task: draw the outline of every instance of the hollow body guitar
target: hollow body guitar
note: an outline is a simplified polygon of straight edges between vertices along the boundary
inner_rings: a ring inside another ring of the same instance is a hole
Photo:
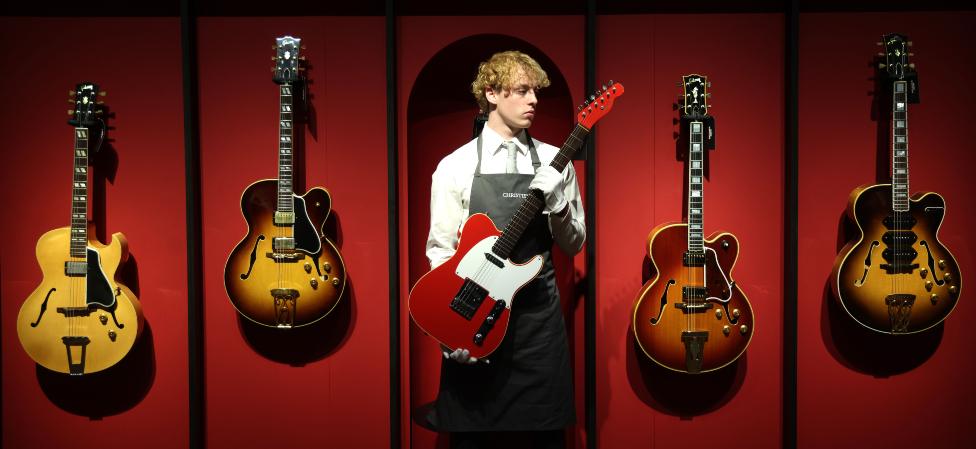
[[[959,269],[951,253],[938,239],[937,234],[945,214],[945,199],[936,193],[918,193],[909,198],[908,167],[908,104],[918,101],[917,78],[912,64],[908,63],[910,41],[901,34],[888,34],[883,37],[885,63],[879,64],[880,76],[892,82],[891,156],[892,160],[892,183],[858,187],[851,193],[846,214],[857,226],[859,236],[845,245],[837,257],[832,274],[834,295],[843,309],[858,323],[874,331],[890,334],[908,334],[924,331],[942,322],[956,306],[961,290]]]
[[[509,257],[529,223],[542,208],[544,201],[539,191],[532,191],[521,205],[504,231],[499,231],[489,217],[483,214],[474,214],[466,220],[461,229],[458,245],[452,257],[419,279],[410,292],[408,302],[411,319],[426,333],[448,348],[467,348],[473,357],[482,358],[494,352],[504,339],[507,330],[512,300],[516,293],[536,276],[543,266],[542,256],[535,256],[521,264],[513,263]],[[570,161],[593,125],[611,110],[614,99],[624,93],[623,85],[611,82],[592,97],[590,102],[582,106],[577,116],[578,124],[549,165],[561,172]]]
[[[287,36],[276,39],[277,54],[274,81],[279,84],[279,161],[278,179],[259,180],[246,188],[241,198],[241,209],[248,225],[248,232],[231,252],[225,267],[224,284],[232,304],[243,317],[265,326],[283,328],[299,327],[316,322],[333,310],[342,296],[346,282],[345,266],[338,249],[324,234],[323,228],[331,210],[331,197],[325,189],[316,186],[301,196],[293,194],[293,103],[294,93],[301,90],[300,39]]]
[[[703,236],[703,158],[706,136],[713,132],[707,116],[707,79],[700,75],[683,76],[684,93],[682,119],[686,121],[689,134],[688,180],[689,184],[687,223],[659,225],[652,231],[646,241],[654,275],[641,289],[635,301],[632,326],[639,346],[652,361],[671,370],[688,373],[698,373],[716,370],[733,362],[746,350],[754,331],[752,306],[730,275],[738,254],[739,242],[733,234],[723,232],[714,234],[707,240]]]
[[[42,282],[23,303],[17,318],[18,336],[26,352],[39,365],[56,372],[79,375],[102,371],[116,364],[128,354],[141,334],[144,320],[140,303],[132,291],[116,279],[118,269],[129,257],[126,240],[122,233],[114,233],[108,246],[95,239],[95,228],[88,220],[89,173],[88,168],[89,130],[100,121],[95,117],[98,87],[91,83],[81,83],[72,92],[76,105],[71,124],[75,125],[75,134],[71,226],[51,230],[42,235],[37,244],[36,256],[43,274]]]

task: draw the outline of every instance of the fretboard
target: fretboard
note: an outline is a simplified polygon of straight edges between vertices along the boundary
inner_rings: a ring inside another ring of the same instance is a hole
[[[492,248],[493,253],[503,258],[508,259],[528,225],[536,215],[544,204],[543,198],[535,194],[529,194],[523,202]],[[571,160],[574,153],[582,146],[583,140],[589,132],[584,126],[577,125],[549,165],[561,173],[566,166]]]
[[[278,197],[277,212],[293,212],[293,106],[292,85],[286,83],[279,86],[280,90],[279,129],[279,157],[278,180]]]
[[[704,124],[700,121],[690,121],[689,126],[689,155],[688,168],[689,172],[688,179],[689,186],[688,191],[688,253],[703,253],[703,146]]]
[[[909,184],[907,118],[907,81],[895,81],[893,88],[892,141],[892,203],[894,211],[909,211]]]
[[[88,202],[88,190],[89,178],[88,167],[89,133],[88,128],[79,127],[75,129],[72,198],[70,250],[70,257],[86,257],[87,239]]]

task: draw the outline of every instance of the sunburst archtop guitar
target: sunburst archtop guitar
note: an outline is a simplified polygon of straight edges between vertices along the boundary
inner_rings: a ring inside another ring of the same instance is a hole
[[[143,317],[140,303],[133,293],[115,277],[119,268],[128,258],[127,241],[122,233],[114,233],[108,246],[96,240],[94,224],[89,221],[89,142],[92,138],[91,131],[105,128],[100,116],[98,85],[81,82],[72,93],[74,106],[69,124],[74,125],[74,133],[71,226],[50,230],[41,236],[37,244],[36,255],[43,274],[41,285],[24,301],[17,318],[17,334],[26,352],[36,363],[52,371],[74,375],[81,375],[105,370],[122,360],[134,345],[143,328]]]
[[[279,86],[279,119],[278,178],[257,181],[246,188],[241,198],[241,208],[248,225],[248,232],[232,251],[225,266],[224,283],[230,301],[240,314],[251,321],[268,327],[289,328],[308,325],[325,317],[340,302],[346,283],[346,270],[341,255],[331,240],[325,236],[323,228],[331,210],[331,196],[322,186],[310,189],[303,196],[296,195],[293,190],[294,99],[304,88],[300,38],[288,36],[276,38],[276,53],[273,79]]]
[[[834,296],[847,314],[864,327],[884,334],[910,334],[924,331],[941,323],[955,308],[961,292],[960,272],[954,257],[937,237],[945,212],[945,200],[938,193],[926,192],[909,196],[908,137],[908,104],[918,102],[918,84],[914,64],[909,63],[911,42],[903,34],[883,35],[883,62],[879,63],[879,76],[890,83],[892,104],[891,108],[891,183],[861,186],[851,192],[846,215],[857,225],[858,236],[843,248],[836,259],[832,276]]]
[[[411,318],[425,332],[448,348],[467,348],[472,357],[482,358],[494,352],[504,339],[507,330],[513,298],[522,287],[536,277],[545,262],[539,254],[522,263],[514,263],[510,258],[526,228],[545,203],[539,191],[530,191],[504,231],[499,231],[490,218],[483,214],[474,214],[463,223],[455,255],[419,279],[410,292],[408,305]],[[611,82],[600,91],[594,94],[589,102],[580,107],[577,117],[577,125],[550,164],[560,173],[572,159],[572,155],[580,148],[591,127],[611,110],[615,99],[624,93],[622,84]]]
[[[705,76],[693,74],[682,77],[683,92],[680,109],[682,124],[688,135],[688,190],[686,223],[659,225],[652,230],[647,239],[648,253],[653,265],[654,276],[643,286],[635,301],[632,326],[638,345],[652,361],[670,370],[693,374],[717,370],[735,361],[747,348],[754,332],[753,314],[751,305],[730,274],[738,255],[739,243],[735,236],[726,232],[717,232],[705,239],[703,226],[704,206],[703,200],[704,152],[709,142],[713,142],[713,122],[707,114],[710,84]]]

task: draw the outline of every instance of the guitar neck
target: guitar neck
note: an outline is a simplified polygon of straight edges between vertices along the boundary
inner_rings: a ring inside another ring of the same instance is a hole
[[[907,113],[908,95],[907,91],[908,81],[900,80],[893,83],[892,134],[892,204],[895,211],[903,212],[909,210],[909,182],[908,149]]]
[[[703,145],[704,125],[702,121],[693,120],[688,123],[689,132],[688,189],[688,239],[688,252],[694,254],[700,254],[704,252],[703,239]]]
[[[279,145],[278,184],[278,197],[277,212],[293,212],[293,206],[293,90],[293,86],[287,83],[279,86],[280,93],[279,122]]]
[[[515,247],[528,225],[544,205],[544,201],[541,195],[530,193],[523,202],[491,249],[493,253],[505,259],[509,258]],[[578,123],[549,165],[561,173],[570,162],[574,153],[581,147],[585,137],[589,134],[589,130]]]
[[[74,152],[72,198],[70,253],[70,257],[86,257],[87,240],[88,198],[89,173],[88,169],[89,129],[84,127],[76,127],[74,134]]]

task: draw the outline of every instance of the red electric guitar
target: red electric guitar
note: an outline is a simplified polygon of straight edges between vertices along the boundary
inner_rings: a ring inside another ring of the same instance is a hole
[[[468,348],[472,357],[482,358],[492,353],[503,340],[507,330],[512,299],[522,287],[536,277],[543,265],[543,258],[537,255],[523,264],[512,263],[510,257],[523,232],[545,203],[539,191],[533,191],[533,195],[528,195],[504,231],[499,231],[489,217],[483,214],[473,214],[462,226],[456,253],[448,260],[419,279],[410,293],[408,305],[412,319],[425,332],[449,348]],[[611,82],[581,107],[577,115],[577,125],[550,164],[554,168],[561,173],[581,145],[592,126],[611,110],[615,99],[624,93],[623,85]]]

